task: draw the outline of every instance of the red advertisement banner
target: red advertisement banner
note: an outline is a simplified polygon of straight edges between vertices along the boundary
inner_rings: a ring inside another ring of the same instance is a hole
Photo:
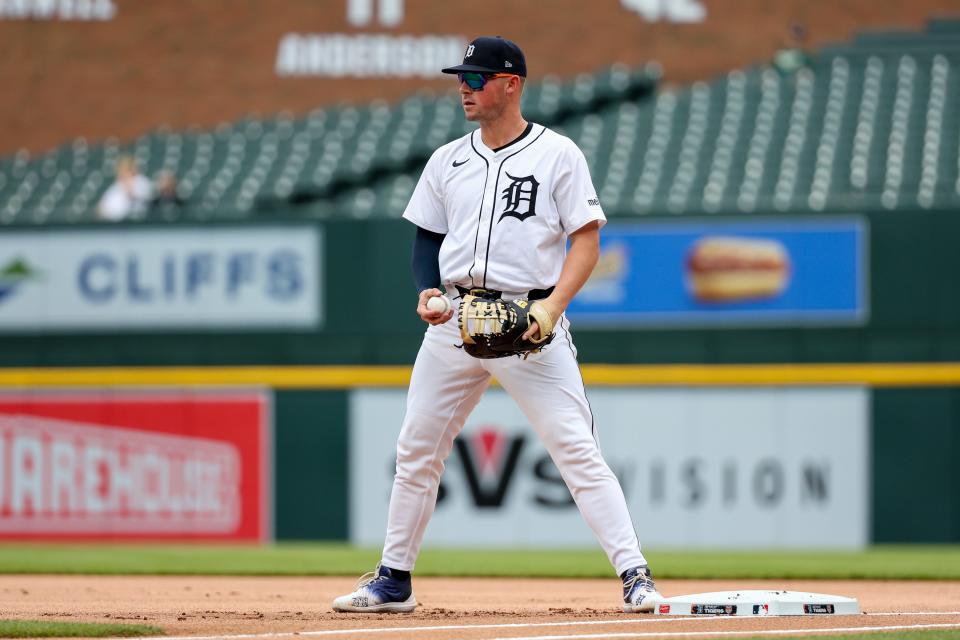
[[[270,446],[272,439],[268,392],[152,391],[131,393],[109,390],[0,394],[0,539],[158,539],[264,541],[270,538],[271,499]]]

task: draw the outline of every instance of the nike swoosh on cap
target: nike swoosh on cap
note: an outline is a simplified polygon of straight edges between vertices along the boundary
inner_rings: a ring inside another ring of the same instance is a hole
[[[466,163],[469,162],[469,158],[460,162],[454,161],[453,160],[452,166],[455,168],[461,166]]]

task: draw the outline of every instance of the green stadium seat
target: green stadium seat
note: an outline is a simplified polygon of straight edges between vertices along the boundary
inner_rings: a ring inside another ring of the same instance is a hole
[[[960,37],[960,20],[935,19],[921,32],[864,32],[848,43],[821,48],[806,66],[790,74],[765,65],[734,71],[705,83],[651,94],[661,74],[657,64],[634,68],[617,65],[565,80],[550,75],[526,85],[522,104],[527,117],[570,136],[583,151],[607,215],[618,215],[865,211],[915,207],[938,209],[960,206]],[[419,93],[391,106],[383,101],[318,109],[298,118],[286,112],[267,117],[254,115],[207,130],[173,131],[163,126],[123,146],[113,139],[95,145],[80,137],[36,158],[23,151],[0,160],[0,225],[93,220],[96,203],[113,178],[114,165],[121,154],[133,153],[149,177],[163,169],[175,172],[186,206],[159,219],[232,220],[287,211],[311,219],[400,216],[426,160],[437,147],[477,127],[465,120],[455,95]]]

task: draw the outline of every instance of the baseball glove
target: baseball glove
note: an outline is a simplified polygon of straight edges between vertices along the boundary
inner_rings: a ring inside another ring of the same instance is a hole
[[[509,300],[483,298],[470,294],[462,297],[458,313],[458,321],[464,349],[469,355],[479,358],[497,358],[516,355],[526,356],[540,350],[552,341],[554,324],[548,310],[537,302],[532,303],[526,299]],[[524,340],[522,336],[530,326],[531,320],[538,322],[539,338]]]

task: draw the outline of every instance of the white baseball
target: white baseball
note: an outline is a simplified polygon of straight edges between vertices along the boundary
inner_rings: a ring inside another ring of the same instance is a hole
[[[445,313],[451,309],[451,302],[446,296],[440,295],[429,298],[426,303],[426,308],[431,311],[437,311]]]

